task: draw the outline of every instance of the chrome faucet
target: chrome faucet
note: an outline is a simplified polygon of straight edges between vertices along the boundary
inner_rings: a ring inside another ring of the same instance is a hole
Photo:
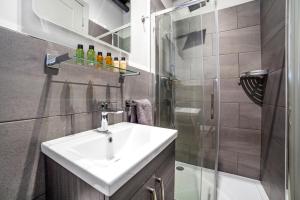
[[[109,134],[110,133],[108,129],[108,114],[120,114],[124,112],[122,110],[116,111],[114,111],[108,108],[108,104],[109,105],[107,102],[103,102],[102,104],[101,102],[101,128],[100,126],[97,130],[102,133],[107,134]]]

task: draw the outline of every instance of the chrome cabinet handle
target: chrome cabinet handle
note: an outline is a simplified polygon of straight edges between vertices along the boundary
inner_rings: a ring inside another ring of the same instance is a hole
[[[149,192],[150,192],[152,196],[152,200],[157,200],[157,195],[155,189],[154,189],[150,187],[147,188]]]
[[[161,197],[162,199],[160,200],[165,200],[165,192],[163,179],[161,178],[156,177],[155,180],[160,183],[161,191]]]

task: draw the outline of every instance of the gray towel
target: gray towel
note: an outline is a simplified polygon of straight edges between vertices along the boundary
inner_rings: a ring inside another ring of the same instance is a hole
[[[128,121],[132,123],[138,123],[137,116],[137,110],[136,106],[131,106],[129,112],[129,116]]]
[[[136,103],[136,119],[133,119],[133,121],[137,119],[137,122],[140,124],[149,125],[153,125],[152,111],[152,107],[151,102],[147,99],[143,99],[141,100],[137,100],[133,101]],[[132,112],[131,115],[135,114]],[[133,110],[132,110],[131,111],[135,111]]]

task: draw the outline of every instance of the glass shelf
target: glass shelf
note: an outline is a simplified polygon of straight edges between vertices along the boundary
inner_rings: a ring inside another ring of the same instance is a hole
[[[104,69],[111,72],[119,73],[121,77],[122,75],[123,77],[128,76],[133,76],[140,75],[140,72],[135,71],[130,69],[123,69],[116,67],[112,65],[109,65],[98,62],[95,59],[94,61],[85,59],[79,58],[75,56],[71,57],[70,58],[68,54],[60,55],[62,56],[53,57],[47,53],[46,58],[46,64],[45,64],[48,68],[57,69],[63,68],[63,64],[75,65],[84,67],[89,68],[100,69]]]

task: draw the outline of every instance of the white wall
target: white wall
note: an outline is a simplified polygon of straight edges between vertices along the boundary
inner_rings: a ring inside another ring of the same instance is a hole
[[[20,24],[18,22],[20,17],[19,16],[19,1],[21,0],[10,0],[8,1],[3,1],[1,2],[0,11],[0,24],[1,26],[9,28],[9,29],[18,30],[21,28],[17,26]]]
[[[129,64],[144,70],[146,71],[150,71],[150,17],[149,19],[150,13],[150,0],[131,0],[131,25],[132,23],[131,30],[131,51],[129,59]],[[142,16],[147,16],[148,18],[147,17],[144,24],[141,20]]]
[[[126,23],[128,23],[128,14],[130,18],[130,12],[129,14],[120,9],[113,1],[109,0],[85,0],[89,5],[89,19],[109,30],[111,30],[120,27]]]
[[[235,6],[240,5],[238,4],[243,4],[254,0],[217,0],[217,7],[218,9],[222,9]]]

